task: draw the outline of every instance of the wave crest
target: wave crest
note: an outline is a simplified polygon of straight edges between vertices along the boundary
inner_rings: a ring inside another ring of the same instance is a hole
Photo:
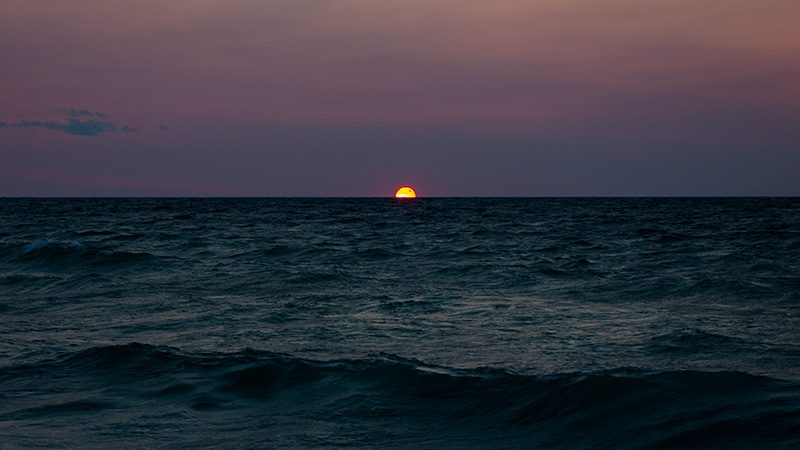
[[[567,440],[585,445],[609,445],[621,438],[636,439],[643,446],[676,443],[687,445],[701,443],[697,430],[705,430],[702,442],[723,443],[731,437],[758,445],[777,438],[784,442],[800,424],[797,406],[800,388],[796,383],[737,372],[652,372],[635,369],[619,369],[600,372],[536,375],[493,369],[453,369],[387,355],[354,360],[315,361],[282,354],[251,350],[227,354],[189,354],[173,348],[134,343],[125,345],[98,347],[34,365],[0,368],[0,386],[25,381],[45,393],[55,385],[72,387],[76,398],[67,400],[78,404],[88,398],[101,404],[113,404],[161,401],[164,408],[189,408],[206,413],[261,410],[291,412],[294,421],[329,415],[378,427],[383,420],[402,421],[406,426],[447,431],[458,430],[478,436],[500,438],[511,434],[526,443],[551,444]],[[84,413],[83,408],[56,408],[45,404],[22,407],[17,414]],[[769,416],[770,429],[730,428],[730,423],[760,421]]]
[[[40,240],[18,245],[4,245],[0,252],[0,257],[8,262],[52,269],[69,268],[76,264],[85,264],[96,267],[113,266],[123,264],[134,263],[152,260],[159,258],[151,253],[90,247],[79,241]]]

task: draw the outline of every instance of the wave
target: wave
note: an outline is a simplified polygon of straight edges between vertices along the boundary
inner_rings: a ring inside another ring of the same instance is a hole
[[[64,253],[81,252],[87,249],[82,243],[75,241],[66,242],[50,240],[45,240],[43,241],[37,241],[29,243],[23,246],[22,251],[23,255],[35,255],[44,253],[53,254]]]
[[[736,372],[655,372],[637,369],[619,369],[600,372],[536,375],[489,368],[454,369],[383,354],[365,359],[318,361],[256,350],[225,354],[190,354],[174,348],[137,344],[97,347],[36,364],[0,367],[0,389],[23,382],[33,391],[40,390],[41,403],[2,407],[1,421],[59,414],[86,414],[124,404],[143,405],[160,410],[188,409],[207,414],[235,415],[238,410],[244,419],[261,410],[278,422],[282,419],[295,423],[329,416],[345,423],[357,423],[366,430],[384,431],[387,424],[427,435],[452,433],[466,445],[488,444],[607,447],[622,443],[632,447],[667,446],[755,446],[800,444],[800,385],[794,382]],[[47,393],[55,389],[71,391],[70,399],[48,400]],[[371,436],[369,442],[380,443],[380,436]]]
[[[109,230],[87,230],[83,231],[79,231],[74,233],[75,235],[83,237],[102,236],[108,236],[115,235],[116,232]]]
[[[686,352],[690,353],[701,352],[720,352],[724,349],[739,346],[746,346],[746,342],[739,338],[706,332],[701,330],[681,330],[660,335],[650,339],[647,345],[649,350],[656,354],[674,352]]]
[[[78,239],[91,238],[106,242],[112,241],[127,241],[136,240],[146,236],[146,233],[131,233],[115,231],[108,229],[103,229],[101,230],[89,230],[73,232],[72,234]]]
[[[281,244],[276,244],[269,247],[235,253],[227,257],[231,259],[245,258],[250,259],[259,259],[263,258],[281,260],[296,257],[312,257],[326,253],[328,249],[316,247],[295,245],[293,246]]]
[[[97,248],[88,246],[79,241],[40,240],[16,245],[4,244],[0,250],[0,262],[29,265],[45,268],[67,268],[74,264],[86,264],[94,266],[116,265],[150,261],[159,258],[151,253]]]

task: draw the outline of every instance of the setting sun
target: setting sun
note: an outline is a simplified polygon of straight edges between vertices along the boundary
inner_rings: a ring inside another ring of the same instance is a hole
[[[412,188],[407,186],[403,186],[397,190],[395,194],[395,198],[416,198],[417,196],[415,190]]]

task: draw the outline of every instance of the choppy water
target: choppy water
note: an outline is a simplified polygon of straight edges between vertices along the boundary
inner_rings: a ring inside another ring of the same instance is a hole
[[[800,199],[420,199],[402,202],[389,199],[4,199],[0,209],[0,447],[265,447],[298,448],[341,446],[409,448],[614,447],[799,447],[800,435]]]

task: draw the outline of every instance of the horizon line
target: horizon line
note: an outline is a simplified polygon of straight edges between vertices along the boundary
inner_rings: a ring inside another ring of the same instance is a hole
[[[702,199],[729,198],[733,199],[760,198],[800,198],[800,194],[794,195],[708,195],[701,194],[695,195],[676,195],[667,194],[663,195],[516,195],[506,196],[484,195],[425,196],[420,196],[410,199],[398,199],[391,195],[383,196],[294,196],[278,195],[273,196],[241,195],[213,195],[209,196],[197,195],[101,195],[78,196],[68,195],[61,196],[57,195],[53,196],[47,195],[43,196],[13,195],[8,196],[0,195],[0,199],[50,199],[54,200],[61,199],[332,199],[387,199],[403,201],[409,201],[429,199],[581,199],[678,199],[682,198],[689,199]]]

